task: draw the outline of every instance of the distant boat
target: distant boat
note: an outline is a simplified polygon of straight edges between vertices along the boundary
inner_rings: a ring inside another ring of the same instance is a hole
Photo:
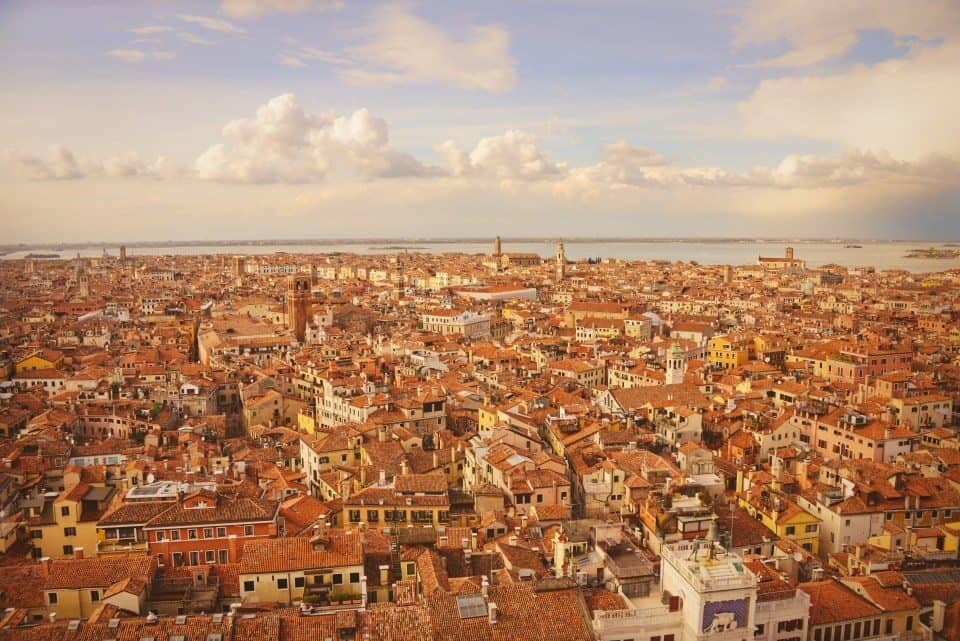
[[[848,244],[843,247],[848,248],[856,248],[858,249],[863,247],[862,245],[856,244]]]

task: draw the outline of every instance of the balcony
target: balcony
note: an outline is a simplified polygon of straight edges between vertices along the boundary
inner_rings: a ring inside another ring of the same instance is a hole
[[[99,540],[97,546],[97,555],[123,554],[138,553],[146,553],[148,549],[148,545],[146,541],[133,539],[106,539],[104,540]]]

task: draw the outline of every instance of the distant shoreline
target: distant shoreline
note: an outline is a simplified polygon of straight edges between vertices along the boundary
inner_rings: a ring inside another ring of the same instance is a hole
[[[436,238],[369,238],[236,240],[132,241],[120,242],[29,243],[0,245],[0,255],[31,250],[46,250],[65,251],[104,248],[116,248],[123,244],[128,248],[210,247],[258,247],[267,248],[281,246],[314,246],[318,245],[343,246],[366,245],[372,247],[386,246],[403,248],[445,244],[492,244],[493,237]],[[786,238],[658,237],[558,237],[504,237],[500,240],[505,244],[551,244],[561,241],[567,244],[652,244],[673,243],[696,244],[797,244],[902,243],[906,244],[928,242],[948,246],[958,241],[941,241],[934,239],[900,239],[894,240],[847,238],[806,239]]]

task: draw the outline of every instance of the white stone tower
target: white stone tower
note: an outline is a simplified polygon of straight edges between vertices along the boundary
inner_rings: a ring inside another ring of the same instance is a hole
[[[558,242],[556,250],[556,280],[559,282],[565,278],[566,264],[566,260],[564,246],[563,242]]]
[[[674,341],[668,352],[665,380],[665,385],[678,384],[683,382],[686,369],[686,358],[684,353],[678,342]]]

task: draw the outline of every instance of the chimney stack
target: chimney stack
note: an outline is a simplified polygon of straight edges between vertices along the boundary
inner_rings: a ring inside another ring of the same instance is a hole
[[[945,620],[945,613],[946,605],[944,601],[940,600],[933,600],[933,608],[931,622],[931,628],[935,633],[939,633],[943,631]]]
[[[497,622],[498,613],[498,609],[496,604],[492,602],[488,603],[488,614],[489,622],[492,624]]]
[[[481,589],[483,597],[486,598],[490,595],[488,593],[489,591],[489,580],[487,576],[482,577]]]
[[[84,551],[83,547],[78,547],[74,548],[73,556],[75,560],[82,560],[84,557]]]

